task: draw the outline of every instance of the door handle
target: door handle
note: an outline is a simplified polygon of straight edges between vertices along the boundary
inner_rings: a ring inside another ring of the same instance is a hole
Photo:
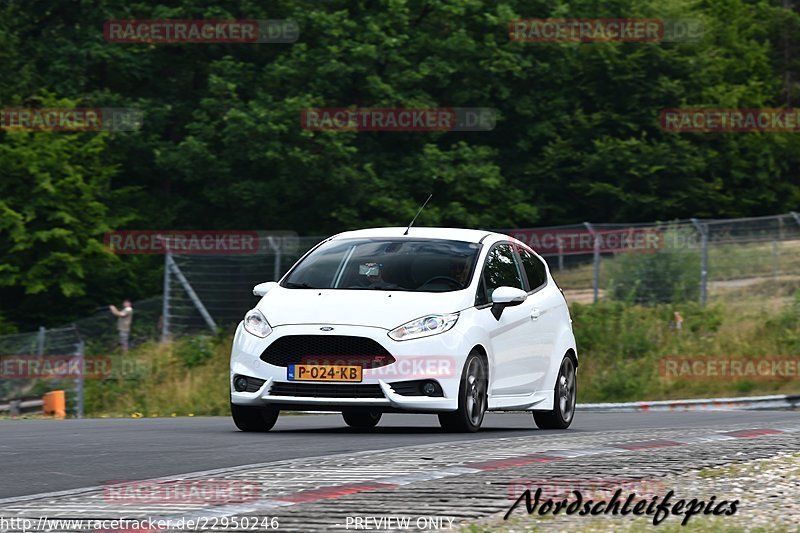
[[[531,312],[530,317],[531,315],[531,319],[535,320],[539,318],[540,314],[540,311],[538,307],[534,307]]]

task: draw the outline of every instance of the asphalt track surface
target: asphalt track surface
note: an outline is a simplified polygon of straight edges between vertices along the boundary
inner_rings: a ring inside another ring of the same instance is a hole
[[[411,445],[548,434],[598,434],[618,430],[642,430],[643,435],[655,428],[710,428],[727,424],[748,424],[755,428],[798,422],[798,411],[719,411],[620,413],[590,413],[578,411],[574,425],[567,431],[544,431],[536,429],[529,414],[488,413],[481,432],[474,434],[450,434],[442,432],[434,415],[385,414],[376,430],[362,434],[346,427],[338,414],[322,415],[282,416],[271,433],[256,434],[238,432],[228,417],[69,420],[63,421],[27,420],[0,421],[0,499],[100,485],[109,481],[147,479],[226,467],[361,451],[388,449]]]

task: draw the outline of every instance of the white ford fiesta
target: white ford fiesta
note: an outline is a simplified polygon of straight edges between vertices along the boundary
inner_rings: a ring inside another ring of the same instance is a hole
[[[346,232],[325,240],[302,257],[279,282],[261,283],[252,292],[262,298],[238,326],[233,343],[230,368],[231,410],[236,427],[244,431],[267,431],[274,426],[280,410],[340,410],[347,425],[358,428],[374,428],[384,412],[437,413],[442,427],[450,431],[478,431],[487,410],[531,411],[537,427],[566,429],[575,417],[577,354],[568,307],[545,262],[526,245],[506,235],[476,230],[433,228],[382,228]]]

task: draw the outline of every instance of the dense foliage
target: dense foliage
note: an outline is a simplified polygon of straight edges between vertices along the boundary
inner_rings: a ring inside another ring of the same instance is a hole
[[[768,214],[796,209],[800,195],[798,138],[789,134],[673,134],[659,129],[660,109],[685,106],[748,107],[796,105],[800,16],[776,0],[532,0],[277,0],[273,2],[175,0],[156,2],[117,0],[6,0],[0,7],[0,99],[4,108],[54,105],[135,107],[144,111],[144,128],[130,133],[0,133],[0,327],[58,323],[126,293],[137,297],[158,292],[157,258],[117,258],[102,250],[102,233],[119,228],[283,229],[321,235],[360,226],[405,223],[430,191],[436,195],[419,223],[498,228],[583,221],[623,221]],[[497,125],[492,132],[400,133],[313,132],[300,128],[299,113],[307,107],[489,107],[499,110]],[[508,40],[508,21],[533,17],[682,17],[702,20],[706,31],[701,41],[686,43],[521,43]],[[122,44],[105,42],[102,24],[108,19],[294,19],[301,35],[295,44]]]
[[[652,304],[697,301],[700,292],[699,287],[698,273],[700,269],[700,250],[678,246],[680,234],[692,230],[677,228],[671,228],[666,231],[663,248],[649,253],[622,253],[609,262],[606,270],[608,295],[610,299],[639,304]]]

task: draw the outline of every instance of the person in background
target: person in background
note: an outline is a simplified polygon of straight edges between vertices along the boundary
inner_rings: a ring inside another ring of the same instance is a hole
[[[674,327],[678,333],[682,330],[683,317],[678,310],[674,311],[673,319]]]
[[[125,299],[122,304],[122,309],[120,310],[114,305],[109,306],[111,313],[117,317],[117,328],[119,333],[120,345],[124,354],[127,354],[132,321],[133,310],[131,301],[129,299]]]

